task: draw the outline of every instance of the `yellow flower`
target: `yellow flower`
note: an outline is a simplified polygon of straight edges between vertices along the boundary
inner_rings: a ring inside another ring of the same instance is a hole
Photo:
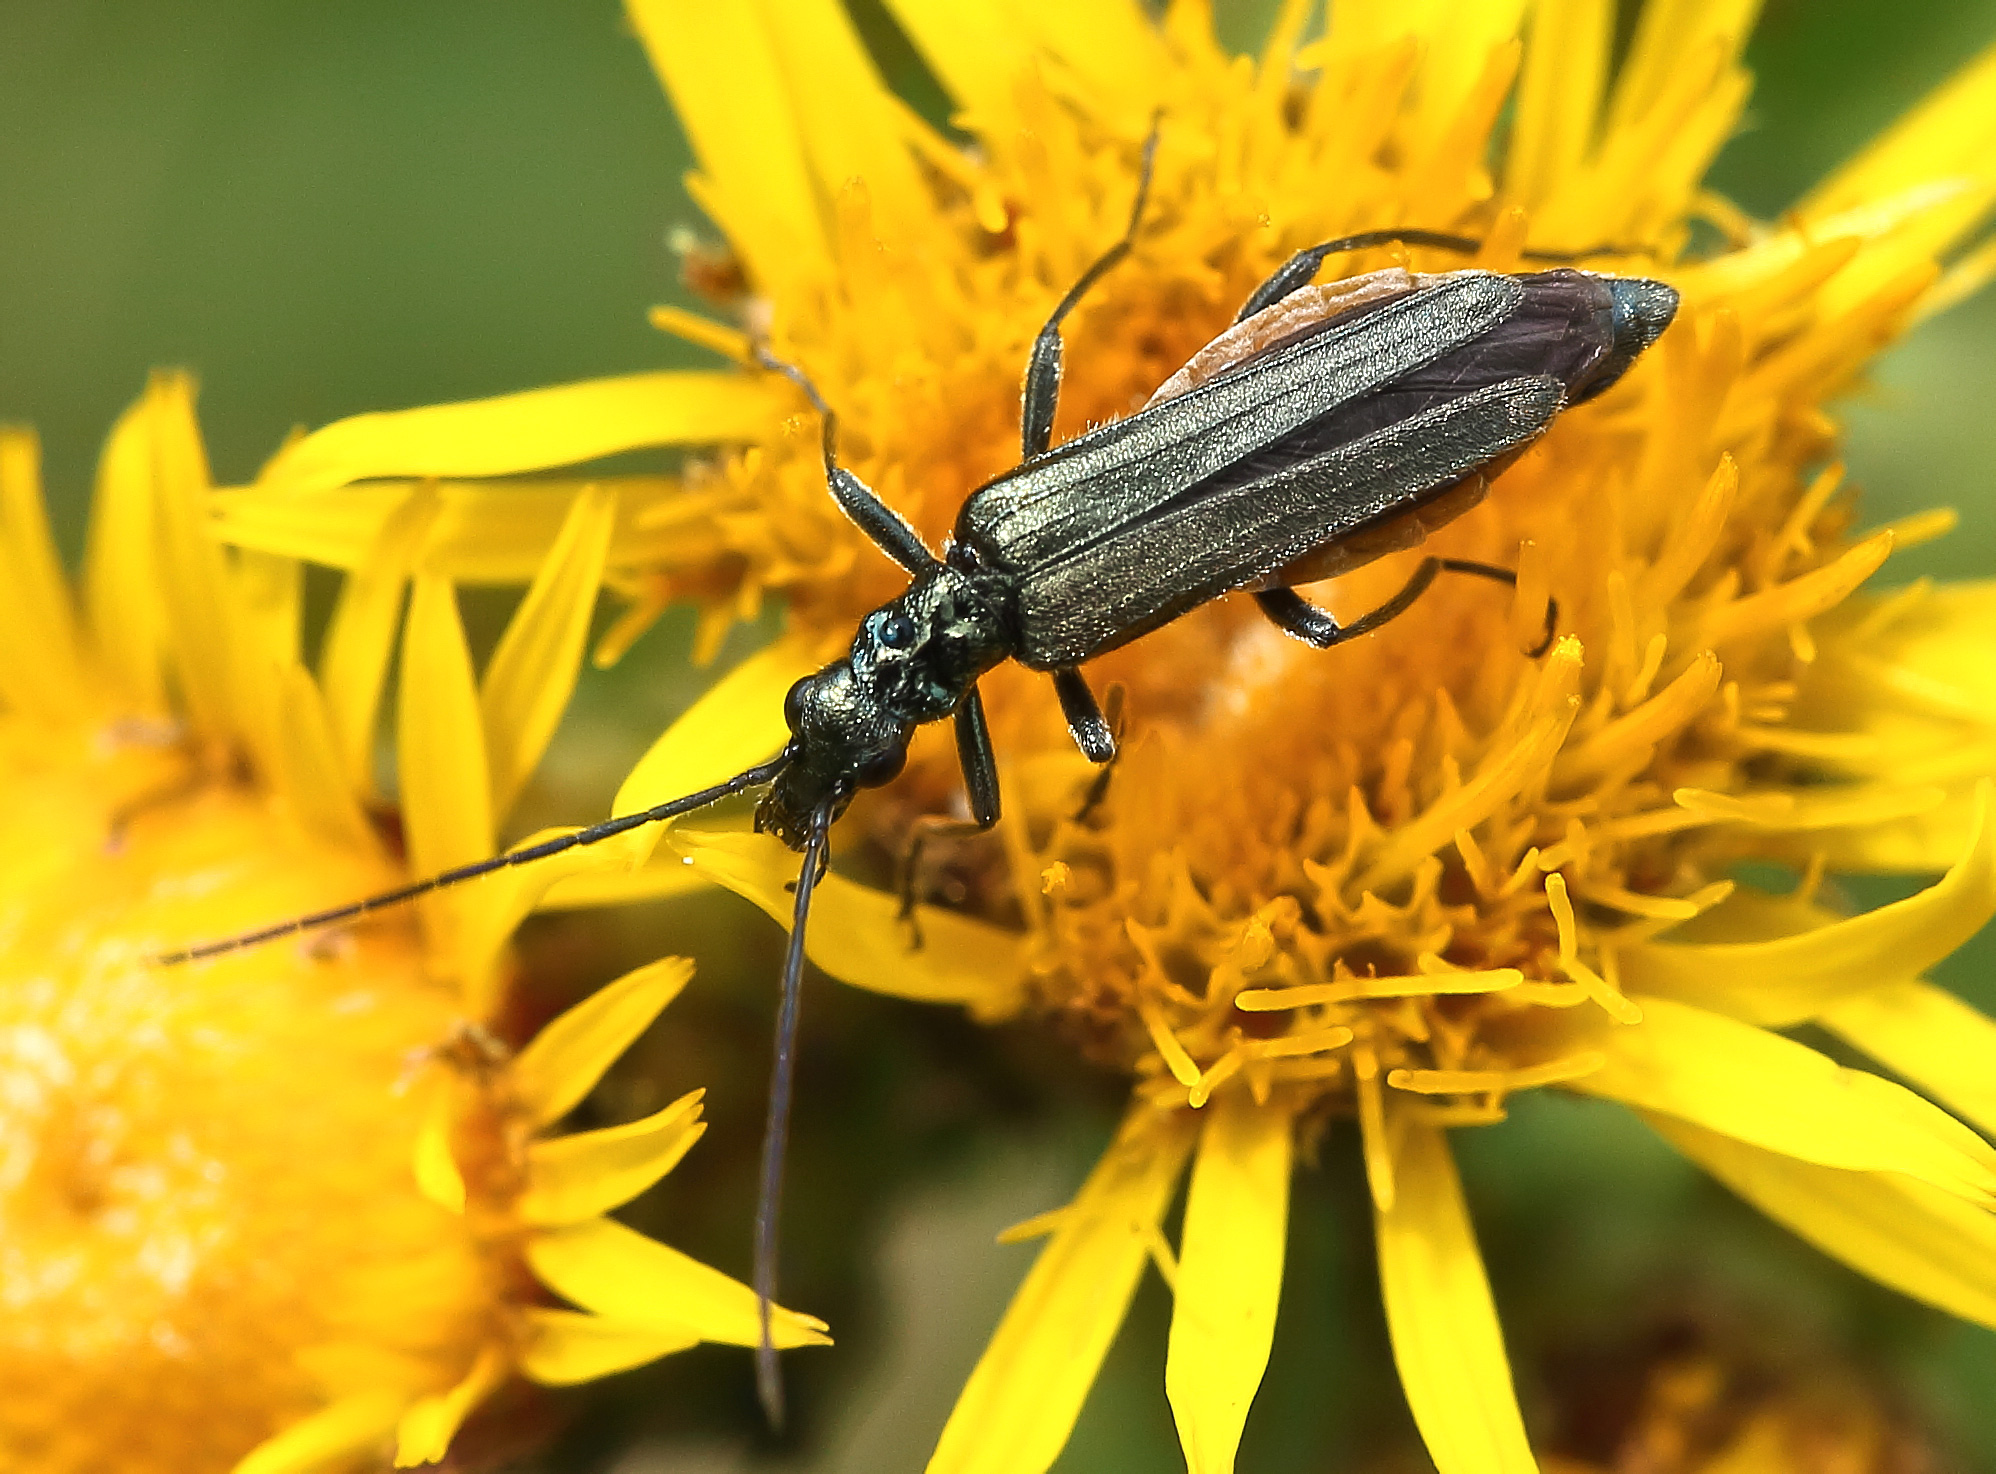
[[[187,381],[161,376],[118,425],[106,450],[80,599],[69,589],[46,531],[33,435],[0,429],[0,1153],[0,1464],[33,1470],[299,1471],[440,1458],[465,1415],[516,1372],[549,1384],[589,1379],[706,1340],[755,1342],[756,1302],[747,1288],[601,1216],[666,1173],[701,1132],[699,1091],[643,1121],[579,1135],[546,1134],[686,982],[691,964],[671,959],[637,971],[551,1022],[517,1055],[501,1043],[506,934],[559,871],[455,894],[434,909],[171,970],[154,955],[397,885],[407,874],[368,791],[378,693],[391,650],[420,496],[345,586],[318,681],[298,663],[299,565],[264,553],[225,558],[202,534],[207,474]],[[402,823],[421,869],[489,853],[493,823],[533,766],[573,683],[611,518],[606,497],[583,496],[482,681],[474,685],[450,585],[420,572],[402,652]],[[822,1340],[817,1323],[781,1312],[784,1344]]]
[[[935,539],[969,490],[1017,458],[1018,369],[1051,302],[1120,231],[1150,118],[1163,115],[1154,201],[1133,251],[1072,320],[1059,436],[1139,405],[1291,250],[1350,231],[1409,224],[1482,236],[1481,265],[1512,270],[1523,248],[1603,251],[1603,268],[1663,277],[1684,294],[1677,325],[1609,395],[1566,414],[1434,548],[1520,567],[1518,594],[1440,586],[1378,636],[1325,655],[1283,640],[1235,600],[1219,600],[1092,667],[1126,689],[1130,741],[1100,805],[1041,680],[1003,668],[981,683],[1006,778],[1002,854],[963,862],[958,908],[924,918],[928,947],[910,953],[890,896],[833,876],[819,893],[810,955],[855,985],[1043,1021],[1135,1081],[1124,1128],[1074,1202],[1022,1229],[1050,1235],[941,1436],[933,1474],[1031,1474],[1056,1458],[1147,1263],[1176,1293],[1165,1379],[1191,1469],[1228,1470],[1271,1346],[1294,1160],[1352,1119],[1364,1142],[1387,1315],[1411,1409],[1442,1474],[1534,1467],[1447,1132],[1501,1120],[1510,1093],[1550,1085],[1622,1103],[1769,1215],[1871,1276],[1960,1316],[1996,1326],[1996,1151],[1936,1104],[1776,1033],[1813,1020],[1986,1129],[1996,1128],[1996,1026],[1919,977],[1996,913],[1996,834],[1982,782],[1996,772],[1996,589],[1974,587],[1855,596],[1893,547],[1946,530],[1945,513],[1859,534],[1826,406],[1911,319],[1956,301],[1990,274],[1990,251],[1938,267],[1996,200],[1996,52],[1985,57],[1797,205],[1778,228],[1754,224],[1699,182],[1744,107],[1750,0],[1650,4],[1613,74],[1607,0],[1335,5],[1323,39],[1300,45],[1311,6],[1286,4],[1259,59],[1223,55],[1198,4],[1173,5],[1155,26],[1133,0],[896,0],[890,6],[954,99],[975,149],[955,147],[883,89],[836,4],[718,6],[635,0],[631,11],[701,158],[694,194],[726,233],[755,292],[742,311],[842,412],[849,465]],[[789,600],[790,636],[722,681],[626,781],[620,812],[705,786],[779,746],[781,693],[901,583],[825,497],[812,420],[769,375],[660,374],[343,422],[302,440],[220,510],[237,542],[346,562],[370,513],[346,481],[532,471],[638,445],[746,442],[670,478],[634,482],[609,562],[640,622],[669,597],[699,597],[714,634],[772,589]],[[514,578],[574,488],[450,486],[458,523],[432,549],[444,561]],[[766,837],[680,828],[671,843],[699,871],[787,918],[795,859]],[[931,728],[899,786],[856,806],[845,838],[893,839],[955,791],[948,735]],[[1817,896],[1825,869],[1949,872],[1910,900],[1850,918]],[[1323,592],[1340,614],[1372,608],[1409,573],[1390,558]],[[660,325],[740,357],[742,331],[663,310]],[[1746,860],[1793,866],[1791,894],[1735,884]],[[1560,640],[1543,661],[1526,658],[1548,591],[1560,601]],[[1190,1163],[1178,1244],[1161,1227]],[[1348,274],[1396,259],[1379,253],[1332,264]]]

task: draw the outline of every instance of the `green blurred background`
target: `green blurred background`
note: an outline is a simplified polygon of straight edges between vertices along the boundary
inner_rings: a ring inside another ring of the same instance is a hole
[[[58,531],[74,556],[100,437],[155,364],[194,368],[218,477],[246,478],[289,429],[355,413],[695,360],[644,324],[648,304],[682,298],[667,232],[699,221],[680,187],[687,147],[612,0],[304,6],[271,0],[6,0],[0,7],[0,417],[39,426]],[[813,986],[786,1244],[788,1298],[833,1320],[840,1347],[789,1360],[795,1417],[783,1440],[761,1430],[744,1354],[707,1348],[557,1399],[523,1399],[478,1435],[493,1451],[550,1438],[521,1468],[722,1471],[771,1464],[830,1471],[917,1469],[1032,1249],[991,1247],[996,1230],[1066,1199],[1109,1134],[1120,1091],[1032,1041],[818,983]],[[1544,1094],[1520,1100],[1510,1124],[1459,1138],[1468,1185],[1534,1431],[1584,1452],[1571,1372],[1689,1323],[1790,1372],[1820,1356],[1855,1365],[1939,1443],[1943,1468],[1996,1468],[1996,1335],[1949,1321],[1857,1279],[1739,1206],[1617,1111]],[[524,944],[554,1003],[666,949],[699,957],[702,979],[589,1108],[620,1120],[702,1083],[715,1127],[685,1166],[630,1211],[633,1222],[743,1274],[778,933],[729,897],[537,923]],[[1996,35],[1996,0],[1772,0],[1749,56],[1760,82],[1747,126],[1722,157],[1714,184],[1756,214],[1769,217]],[[1346,1141],[1298,1178],[1282,1325],[1240,1464],[1248,1474],[1423,1467],[1393,1377],[1376,1298],[1362,1185]],[[1893,564],[1894,572],[1977,577],[1995,568],[1996,296],[1985,295],[1897,347],[1849,413],[1849,459],[1875,521],[1941,502],[1961,508],[1962,530]],[[590,673],[520,822],[578,822],[599,814],[615,779],[708,677],[688,672],[689,625],[668,619],[612,674]],[[1179,1468],[1160,1376],[1167,1299],[1148,1284],[1060,1467],[1068,1473]],[[853,2],[885,69],[919,106],[941,101],[873,0]],[[1993,1008],[1987,938],[1950,963],[1945,980]],[[1223,33],[1249,44],[1271,6],[1219,0]],[[468,610],[489,634],[505,604],[482,596]]]

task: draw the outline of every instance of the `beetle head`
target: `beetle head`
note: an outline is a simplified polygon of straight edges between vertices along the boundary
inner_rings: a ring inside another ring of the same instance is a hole
[[[842,660],[794,683],[785,699],[785,718],[792,734],[788,764],[770,785],[756,812],[756,829],[775,834],[794,849],[803,847],[815,812],[828,806],[834,819],[843,812],[858,789],[883,785],[897,776],[905,762],[911,725],[882,706],[855,676],[850,664]]]

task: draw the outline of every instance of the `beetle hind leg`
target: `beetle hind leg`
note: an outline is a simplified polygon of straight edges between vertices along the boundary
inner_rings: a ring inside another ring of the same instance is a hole
[[[1512,570],[1469,560],[1427,557],[1399,592],[1375,609],[1346,625],[1339,624],[1330,614],[1287,587],[1255,592],[1254,597],[1265,615],[1284,632],[1316,648],[1325,649],[1377,629],[1408,610],[1442,571],[1474,576],[1515,587],[1518,575]],[[1548,598],[1543,637],[1527,655],[1534,660],[1545,653],[1552,645],[1558,617],[1558,601]]]

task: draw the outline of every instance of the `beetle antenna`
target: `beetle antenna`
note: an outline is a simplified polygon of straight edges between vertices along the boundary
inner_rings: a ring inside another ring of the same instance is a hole
[[[784,752],[721,783],[686,796],[493,857],[447,870],[410,884],[339,907],[307,915],[225,939],[159,954],[151,960],[158,966],[173,966],[249,948],[272,940],[353,919],[506,868],[527,864],[576,848],[593,845],[640,827],[683,815],[772,780],[788,763],[792,753],[787,746]]]
[[[784,1395],[772,1331],[773,1304],[777,1290],[779,1223],[799,1021],[807,919],[812,894],[823,873],[830,829],[838,797],[836,793],[813,812],[794,900],[793,921],[784,962],[756,1210],[753,1279],[760,1324],[756,1360],[757,1393],[770,1428],[780,1431],[784,1421]]]

